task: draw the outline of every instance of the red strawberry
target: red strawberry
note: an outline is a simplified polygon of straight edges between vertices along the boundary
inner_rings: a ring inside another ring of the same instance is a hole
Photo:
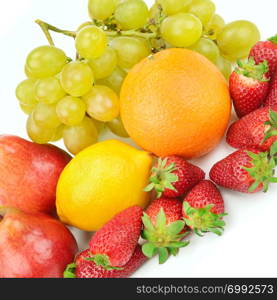
[[[205,178],[205,173],[198,167],[188,162],[183,158],[178,156],[171,156],[163,159],[159,159],[157,164],[152,170],[152,174],[150,179],[150,183],[145,190],[148,192],[154,189],[158,193],[158,198],[162,197],[169,198],[175,198],[183,195],[187,192],[200,181]]]
[[[269,76],[271,76],[275,73],[277,65],[277,35],[266,41],[259,42],[251,49],[249,57],[253,57],[255,61],[257,64],[262,62],[267,61],[269,66]]]
[[[160,198],[152,202],[151,204],[142,218],[145,228],[142,235],[144,239],[148,241],[147,243],[143,245],[143,253],[150,258],[159,253],[159,258],[160,264],[164,263],[168,258],[170,253],[175,256],[178,254],[179,248],[182,248],[188,245],[187,241],[181,242],[182,238],[186,235],[185,230],[185,223],[182,219],[182,203],[177,199]]]
[[[95,263],[107,269],[123,267],[129,261],[133,254],[134,250],[137,245],[141,233],[142,225],[142,219],[143,211],[138,205],[125,210],[117,215],[92,237],[90,244],[90,250]]]
[[[254,149],[262,151],[268,151],[273,143],[277,140],[277,106],[270,108],[269,107],[261,108],[253,112],[234,123],[230,127],[227,133],[227,143],[233,147],[239,149]]]
[[[277,106],[277,70],[271,81],[270,86],[270,90],[268,95],[265,101],[264,100],[264,105],[267,106],[271,107],[273,106]]]
[[[224,201],[220,192],[217,188],[212,182],[208,180],[204,180],[194,187],[188,194],[184,199],[183,214],[187,225],[197,234],[201,236],[204,233],[208,232],[212,232],[218,235],[222,235],[222,231],[226,223],[221,218],[226,215],[224,212]]]
[[[265,75],[268,71],[267,62],[263,62],[256,66],[253,59],[249,59],[249,62],[246,63],[238,62],[238,68],[231,74],[230,79],[230,90],[231,96],[233,100],[235,109],[238,116],[240,118],[261,107],[268,94],[270,83],[269,85],[269,81]]]
[[[210,177],[216,184],[226,188],[245,193],[255,193],[262,190],[267,191],[270,182],[275,182],[276,178],[274,178],[274,169],[276,165],[274,157],[274,153],[272,153],[271,159],[268,152],[262,152],[255,150],[251,152],[246,150],[238,150],[214,165],[210,172]]]
[[[65,278],[128,278],[144,264],[147,260],[147,259],[142,252],[140,244],[135,249],[134,253],[130,260],[122,269],[118,270],[113,269],[111,270],[107,270],[101,266],[97,265],[94,261],[88,260],[92,257],[90,249],[84,251],[78,255],[74,264],[69,265],[67,269],[64,274]]]

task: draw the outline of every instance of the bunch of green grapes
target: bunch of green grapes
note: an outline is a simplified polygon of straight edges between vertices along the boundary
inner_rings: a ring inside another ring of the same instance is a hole
[[[40,20],[36,21],[42,28],[48,40],[50,45],[38,47],[29,53],[25,65],[25,73],[27,78],[17,86],[16,93],[22,111],[28,115],[27,124],[27,131],[30,138],[37,143],[55,142],[63,139],[65,146],[73,155],[96,142],[104,128],[121,137],[129,137],[120,118],[120,108],[119,101],[121,86],[129,70],[140,61],[152,54],[167,48],[177,47],[190,49],[203,55],[216,65],[227,79],[232,71],[232,64],[235,60],[247,57],[250,49],[260,38],[260,32],[252,22],[242,20],[226,24],[223,18],[216,13],[216,8],[212,0],[156,0],[153,6],[149,9],[143,0],[88,0],[88,9],[91,20],[80,25],[76,31],[61,30]],[[64,51],[55,46],[49,31],[55,31],[73,37],[75,41],[76,56],[74,60],[68,57]]]

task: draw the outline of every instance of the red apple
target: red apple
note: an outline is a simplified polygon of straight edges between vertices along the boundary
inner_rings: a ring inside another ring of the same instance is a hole
[[[54,211],[55,207],[55,200],[56,186],[61,172],[71,159],[71,156],[64,151],[52,145],[41,145],[30,142],[19,137],[4,135],[0,137],[0,206],[13,207],[20,209],[26,212],[36,213],[34,212],[50,213]]]
[[[66,266],[74,260],[74,257],[78,250],[76,241],[71,233],[63,224],[47,215],[39,213],[33,214],[26,213],[13,208],[0,208],[0,215],[2,220],[0,222],[0,278],[62,278]]]

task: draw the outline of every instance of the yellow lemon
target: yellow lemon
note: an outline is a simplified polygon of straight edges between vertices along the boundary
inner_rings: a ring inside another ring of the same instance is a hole
[[[57,186],[57,209],[60,219],[67,224],[86,231],[97,231],[118,213],[129,207],[136,205],[146,207],[149,201],[149,194],[143,191],[147,185],[152,164],[152,158],[150,154],[146,152],[138,150],[124,143],[114,140],[109,140],[94,145],[79,153],[67,166],[62,173]]]

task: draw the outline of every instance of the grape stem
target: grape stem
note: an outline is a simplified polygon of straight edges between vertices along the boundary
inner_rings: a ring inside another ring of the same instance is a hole
[[[41,27],[50,45],[54,46],[54,43],[52,38],[49,32],[49,31],[53,31],[59,33],[75,38],[76,36],[76,32],[74,31],[63,30],[56,27],[41,20],[36,20],[35,22]]]
[[[35,22],[40,26],[44,33],[50,45],[54,46],[54,43],[49,31],[53,31],[59,33],[75,38],[76,38],[77,32],[73,31],[63,30],[41,20],[36,20]],[[157,38],[157,33],[145,33],[134,30],[124,31],[106,31],[106,30],[102,28],[105,32],[107,36],[111,37],[122,36],[130,36],[141,37],[147,39],[152,39]]]

